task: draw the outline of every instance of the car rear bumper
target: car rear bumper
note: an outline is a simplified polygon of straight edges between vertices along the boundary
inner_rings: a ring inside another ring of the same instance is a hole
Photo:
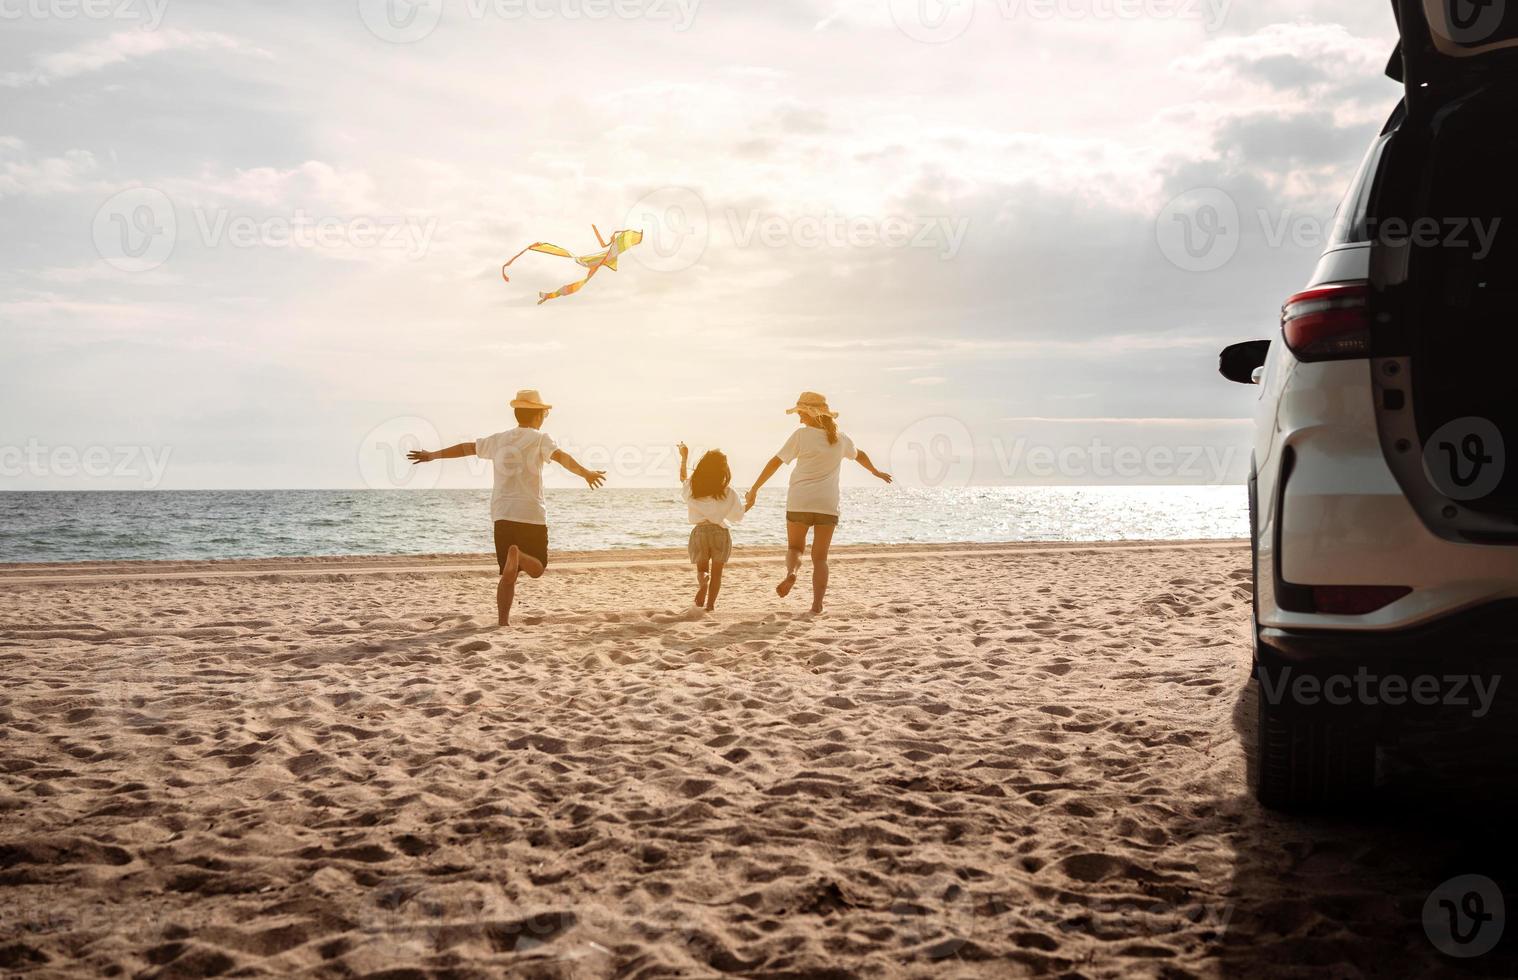
[[[1445,666],[1466,668],[1476,665],[1518,659],[1518,600],[1510,599],[1491,603],[1404,630],[1322,630],[1263,627],[1260,631],[1261,655],[1279,663],[1335,667],[1382,666],[1411,661],[1428,668]]]
[[[1273,471],[1260,473],[1258,504],[1262,520],[1257,529],[1262,584],[1258,614],[1261,625],[1279,631],[1278,646],[1316,645],[1314,631],[1345,633],[1341,643],[1354,644],[1356,635],[1392,636],[1436,625],[1462,610],[1482,608],[1518,598],[1518,546],[1453,541],[1433,533],[1414,508],[1387,461],[1379,434],[1369,363],[1362,361],[1297,364],[1279,402]],[[1364,616],[1322,613],[1291,599],[1292,594],[1314,586],[1388,586],[1412,589],[1408,595]]]

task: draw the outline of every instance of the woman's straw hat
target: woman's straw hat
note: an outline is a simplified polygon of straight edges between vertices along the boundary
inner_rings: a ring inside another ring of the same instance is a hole
[[[515,397],[510,403],[510,407],[514,409],[549,410],[552,406],[543,402],[537,389],[523,389],[518,391]]]
[[[840,413],[830,410],[825,396],[815,392],[802,392],[798,398],[795,407],[787,409],[787,414],[802,414],[823,417],[837,418]]]

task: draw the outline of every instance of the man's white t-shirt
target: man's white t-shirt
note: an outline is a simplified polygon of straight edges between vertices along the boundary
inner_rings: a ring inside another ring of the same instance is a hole
[[[493,472],[493,488],[491,500],[491,520],[547,525],[542,479],[543,467],[558,449],[553,439],[541,430],[521,426],[476,440],[476,456],[491,461]]]
[[[851,439],[841,432],[837,433],[837,442],[830,444],[824,430],[805,425],[795,431],[776,455],[786,464],[794,461],[796,465],[791,475],[786,511],[839,516],[841,462],[845,459],[856,459],[857,451]]]
[[[694,498],[690,483],[687,479],[682,488],[682,496],[688,507],[688,519],[693,526],[704,521],[721,526],[728,526],[741,522],[745,512],[743,502],[735,490],[729,487],[724,498]]]

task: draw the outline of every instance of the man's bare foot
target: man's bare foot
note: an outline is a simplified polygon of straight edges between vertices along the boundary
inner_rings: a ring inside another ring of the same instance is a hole
[[[702,572],[699,576],[700,587],[695,597],[694,605],[699,606],[705,606],[707,602],[707,596],[709,584],[709,576]]]
[[[788,596],[796,581],[796,575],[793,573],[788,575],[777,585],[776,589],[777,595],[783,598]]]
[[[816,615],[823,613],[823,607],[819,604],[814,603],[810,610],[811,614]]]
[[[707,603],[705,606],[705,611],[710,612],[714,611],[715,607],[714,603]]]

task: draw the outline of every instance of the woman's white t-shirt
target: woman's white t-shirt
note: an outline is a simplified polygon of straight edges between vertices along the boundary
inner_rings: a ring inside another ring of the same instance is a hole
[[[734,489],[729,487],[724,497],[719,499],[707,498],[694,498],[689,480],[682,486],[682,496],[688,507],[688,520],[693,525],[705,522],[721,526],[726,526],[739,523],[745,514],[743,501]]]
[[[542,478],[543,467],[558,449],[552,438],[537,428],[519,427],[476,440],[476,456],[492,462],[493,486],[491,501],[491,520],[543,525],[547,523]]]
[[[788,512],[814,513],[839,516],[841,462],[845,459],[856,459],[857,451],[851,439],[841,432],[837,433],[837,442],[830,444],[824,430],[805,425],[795,431],[776,455],[784,463],[797,463],[791,475],[786,508]]]

